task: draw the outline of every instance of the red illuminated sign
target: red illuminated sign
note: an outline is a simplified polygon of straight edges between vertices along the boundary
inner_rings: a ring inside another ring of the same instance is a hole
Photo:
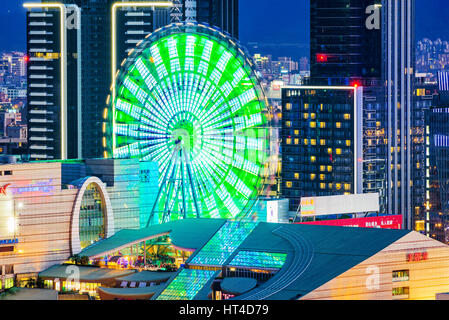
[[[407,263],[408,262],[416,262],[428,260],[428,253],[426,252],[416,252],[414,253],[408,253],[406,256]]]
[[[7,188],[12,184],[7,184],[1,187],[0,188],[0,194],[5,195],[6,197],[7,193],[6,195]]]
[[[321,221],[303,222],[298,224],[321,225],[347,227],[373,228],[392,229],[402,229],[402,215],[390,215],[388,216],[373,217],[361,218],[347,219],[329,220]]]
[[[316,56],[317,62],[321,62],[321,63],[329,61],[328,60],[328,56],[325,54],[316,54]]]

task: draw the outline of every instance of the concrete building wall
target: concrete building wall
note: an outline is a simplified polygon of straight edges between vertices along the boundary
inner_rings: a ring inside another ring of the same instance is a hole
[[[435,240],[426,237],[416,232],[411,232],[383,250],[313,291],[301,298],[301,300],[386,300],[399,299],[422,300],[434,300],[437,293],[449,292],[449,247]],[[409,281],[393,281],[393,272],[401,270],[409,270]],[[393,289],[401,287],[408,287],[409,292],[408,296],[393,296]],[[409,261],[409,254],[420,256],[419,261]]]
[[[6,190],[6,194],[0,194],[0,201],[12,203],[15,216],[16,228],[14,236],[18,241],[13,252],[0,253],[0,266],[14,264],[14,274],[38,272],[54,264],[64,262],[70,255],[70,220],[72,215],[73,203],[78,189],[62,189],[61,180],[61,163],[30,163],[18,165],[0,165],[0,186],[9,185]],[[4,238],[0,234],[0,239]]]

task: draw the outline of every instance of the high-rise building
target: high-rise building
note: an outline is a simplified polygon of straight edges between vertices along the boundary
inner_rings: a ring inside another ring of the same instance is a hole
[[[358,87],[287,86],[282,88],[282,128],[281,132],[282,174],[281,194],[290,200],[290,211],[296,211],[300,203],[300,197],[326,196],[361,193],[362,189],[362,125],[361,118],[363,95],[363,89]]]
[[[383,0],[382,5],[383,62],[383,79],[386,85],[385,91],[386,97],[387,169],[387,212],[395,214],[402,214],[405,229],[412,229],[413,194],[412,189],[413,185],[414,167],[412,161],[413,146],[412,135],[412,129],[425,125],[416,118],[414,98],[415,46],[414,18],[415,6],[415,0],[396,1],[392,0]]]
[[[375,11],[380,4],[381,0],[310,0],[310,30],[311,34],[310,53],[311,77],[314,84],[333,85],[350,85],[362,82],[364,86],[375,80],[379,79],[381,75],[381,48],[382,48],[380,27],[376,26],[376,21],[372,22],[368,18],[367,12]]]
[[[424,205],[421,211],[417,211],[414,216],[414,230],[445,243],[449,243],[449,222],[448,218],[449,212],[449,199],[448,195],[449,179],[449,129],[448,125],[449,119],[449,108],[445,107],[434,107],[426,110],[425,151],[425,169],[426,173],[425,180]]]
[[[415,204],[420,201],[418,193],[413,192],[412,187],[419,185],[422,178],[422,166],[419,170],[413,164],[416,150],[420,150],[419,137],[414,138],[415,133],[418,137],[423,128],[423,116],[422,109],[426,103],[420,98],[414,99],[415,46],[414,41],[414,0],[397,1],[391,0],[353,0],[311,0],[311,83],[338,84],[352,84],[356,83],[365,87],[365,96],[363,116],[364,136],[363,140],[364,168],[364,192],[380,192],[382,200],[384,213],[402,214],[405,228],[412,229],[412,212]]]
[[[174,5],[171,12],[171,22],[177,22],[184,21],[191,22],[195,21],[200,22],[204,22],[217,27],[228,33],[233,37],[238,39],[239,35],[238,10],[239,5],[238,0],[173,0]]]
[[[43,0],[43,4],[35,4],[32,9],[35,21],[28,18],[28,29],[35,29],[40,34],[34,35],[28,34],[28,40],[30,59],[29,70],[35,69],[36,59],[41,60],[38,71],[29,75],[30,87],[30,96],[36,85],[40,88],[45,85],[45,90],[49,91],[47,97],[49,105],[42,101],[29,99],[31,108],[29,120],[30,128],[30,152],[33,159],[97,158],[103,157],[103,114],[116,70],[132,48],[148,34],[169,22],[169,9],[172,2],[132,1],[132,5],[127,5],[128,1],[100,0],[64,0],[64,4],[54,5],[50,0]],[[47,15],[53,21],[45,22],[43,15]],[[34,53],[43,53],[42,57],[33,57]],[[63,10],[66,18],[60,19]],[[31,102],[38,103],[35,108]],[[40,66],[48,63],[48,67]],[[50,111],[49,104],[54,108]]]

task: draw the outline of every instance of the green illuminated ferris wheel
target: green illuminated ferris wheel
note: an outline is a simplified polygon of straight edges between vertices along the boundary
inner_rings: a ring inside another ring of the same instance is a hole
[[[113,158],[138,158],[142,160],[157,162],[159,167],[159,187],[156,202],[152,210],[148,224],[156,219],[160,222],[186,218],[213,218],[240,219],[248,213],[260,192],[269,148],[265,98],[261,89],[252,63],[238,44],[218,30],[201,24],[183,23],[169,25],[148,36],[135,49],[122,66],[115,83],[115,98],[111,99],[112,109],[112,127],[109,133],[111,145],[108,150],[113,153]]]

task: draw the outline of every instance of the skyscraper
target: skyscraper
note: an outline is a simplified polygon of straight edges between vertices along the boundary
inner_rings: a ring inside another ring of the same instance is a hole
[[[71,21],[67,16],[75,8],[58,4],[36,4],[26,5],[29,9],[27,16],[27,52],[29,59],[27,76],[28,88],[27,96],[28,104],[27,114],[29,134],[28,139],[28,146],[31,160],[44,160],[76,158],[80,149],[81,136],[79,135],[80,121],[80,107],[81,83],[79,79],[80,73],[80,48],[78,40],[79,32],[76,26],[77,21]]]
[[[425,124],[419,122],[415,117],[413,96],[414,92],[415,48],[414,14],[415,10],[415,0],[398,1],[392,0],[384,0],[382,4],[383,50],[384,71],[383,76],[386,86],[387,156],[387,208],[388,212],[402,215],[405,229],[412,229],[412,213],[413,201],[412,196],[413,174],[412,151],[413,153],[412,129],[417,129]]]
[[[237,0],[174,0],[171,15],[171,22],[175,22],[186,21],[190,22],[194,21],[207,23],[213,26],[218,27],[228,33],[233,37],[238,39],[239,35],[238,10],[239,5]]]
[[[330,87],[308,86],[289,86],[282,89],[282,128],[281,132],[282,170],[283,181],[281,185],[281,194],[290,200],[290,211],[297,211],[301,197],[326,196],[361,193],[362,187],[362,126],[361,119],[363,92],[362,87]]]
[[[157,5],[152,5],[152,1],[133,1],[132,6],[126,5],[127,1],[99,0],[66,0],[56,5],[48,0],[43,0],[41,4],[33,5],[33,17],[27,20],[28,30],[34,30],[32,34],[28,33],[28,52],[30,56],[29,95],[30,115],[29,119],[30,131],[29,135],[31,159],[103,158],[103,115],[115,71],[131,49],[149,33],[168,23],[170,2],[161,2]],[[46,94],[47,101],[31,99],[31,95]],[[36,58],[41,62],[36,70]],[[43,86],[45,90],[35,91]],[[44,19],[54,19],[47,23]],[[39,53],[39,57],[34,57],[35,53]]]
[[[402,214],[404,221],[404,227],[408,229],[412,227],[412,209],[420,200],[418,195],[412,191],[412,186],[418,186],[422,178],[422,167],[413,166],[415,150],[420,150],[420,146],[415,144],[414,134],[419,135],[423,128],[422,102],[414,101],[414,4],[414,0],[397,1],[393,0],[311,0],[311,83],[336,84],[358,84],[364,86],[365,98],[363,116],[364,137],[363,148],[364,172],[364,192],[377,192],[381,193],[383,213]]]

